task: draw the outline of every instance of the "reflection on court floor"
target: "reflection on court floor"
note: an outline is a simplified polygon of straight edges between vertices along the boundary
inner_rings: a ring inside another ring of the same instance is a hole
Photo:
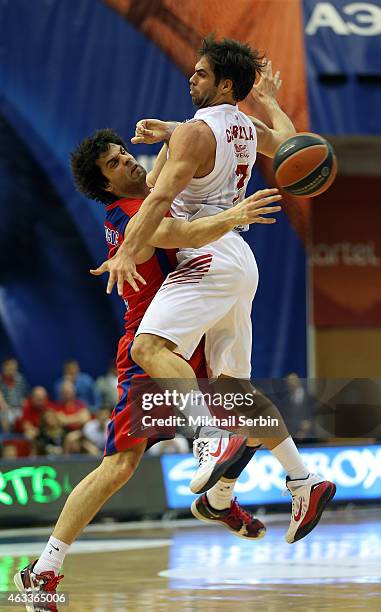
[[[257,543],[235,538],[222,528],[186,523],[185,527],[145,529],[115,533],[87,533],[73,549],[73,554],[66,558],[63,570],[65,577],[61,588],[70,595],[70,605],[60,610],[103,612],[110,610],[136,612],[212,610],[216,612],[237,610],[284,611],[288,606],[301,611],[381,609],[381,522],[375,519],[374,511],[369,513],[369,520],[366,512],[356,513],[351,516],[336,512],[325,518],[323,523],[307,538],[291,546],[282,540],[288,524],[270,521],[267,536]],[[30,534],[22,542],[15,529],[14,537],[3,538],[0,547],[0,590],[13,590],[12,577],[15,571],[24,565],[42,549],[44,538]],[[27,554],[21,554],[21,546]]]
[[[159,574],[169,578],[171,587],[187,586],[191,583],[202,586],[218,583],[230,585],[234,584],[283,583],[305,584],[348,581],[353,582],[377,582],[381,575],[381,524],[376,522],[352,525],[332,524],[320,525],[316,532],[294,545],[289,545],[283,541],[285,529],[279,526],[270,528],[265,538],[255,543],[234,539],[217,529],[210,530],[207,534],[201,531],[190,533],[176,533],[172,539],[169,568]],[[192,560],[192,574],[188,575],[190,560]]]

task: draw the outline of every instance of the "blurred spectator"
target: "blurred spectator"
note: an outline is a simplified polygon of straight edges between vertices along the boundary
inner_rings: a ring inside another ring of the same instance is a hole
[[[2,449],[1,454],[2,459],[8,460],[12,460],[17,458],[18,457],[18,453],[17,448],[15,445],[10,443],[11,444],[5,444]]]
[[[59,400],[62,383],[68,380],[74,384],[77,398],[86,403],[90,411],[96,411],[100,404],[94,381],[90,375],[81,371],[78,362],[74,360],[70,360],[65,363],[63,369],[63,375],[55,384],[55,399]]]
[[[66,437],[64,444],[64,454],[88,454],[98,456],[101,454],[97,446],[92,443],[84,436],[84,432],[80,430],[70,432]]]
[[[90,413],[85,403],[76,397],[76,393],[74,385],[70,380],[66,380],[61,383],[60,392],[60,400],[56,405],[56,410],[58,411],[61,424],[68,430],[71,431],[81,429],[82,427],[91,417]]]
[[[104,406],[114,407],[118,400],[117,375],[117,368],[114,361],[109,366],[107,373],[103,376],[98,377],[95,384],[97,393],[100,400],[101,405]]]
[[[28,392],[28,385],[25,379],[18,369],[18,361],[14,358],[7,358],[2,361],[0,376],[0,392],[6,405],[3,409],[4,413],[4,417],[8,423],[8,426],[11,428],[16,420],[21,414],[21,406]]]
[[[0,390],[0,434],[9,431],[9,424],[7,416],[8,408],[7,404]]]
[[[31,441],[39,434],[41,419],[44,412],[48,409],[53,409],[54,411],[55,406],[49,399],[48,394],[45,388],[41,386],[37,386],[32,389],[30,396],[24,401],[22,416],[16,429],[23,432]]]
[[[49,409],[43,411],[40,421],[40,429],[38,434],[35,439],[35,449],[38,455],[59,455],[63,453],[63,447],[66,434],[65,430],[60,421],[60,415],[56,410],[47,408]]]
[[[296,373],[290,373],[286,378],[287,393],[282,402],[282,409],[281,411],[291,435],[298,440],[305,441],[311,440],[314,441],[315,431],[313,420],[313,409],[314,401],[310,394],[306,390],[305,385]]]
[[[60,413],[55,410],[48,409],[42,414],[40,432],[35,441],[35,447],[38,455],[55,455],[70,454],[89,453],[95,455],[99,455],[98,448],[86,440],[81,430],[77,430],[67,433],[61,422]]]
[[[86,440],[92,443],[99,451],[103,451],[106,442],[107,432],[107,428],[108,422],[110,418],[111,410],[106,406],[101,409],[96,413],[94,418],[86,423],[83,427],[83,434]]]

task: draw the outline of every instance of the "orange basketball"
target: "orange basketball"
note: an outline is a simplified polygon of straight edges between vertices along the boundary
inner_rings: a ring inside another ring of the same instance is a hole
[[[326,191],[334,181],[337,173],[337,161],[331,144],[321,136],[311,133],[299,133],[280,144],[275,154],[273,161],[273,170],[277,184],[285,191],[295,196],[304,197],[314,197]]]

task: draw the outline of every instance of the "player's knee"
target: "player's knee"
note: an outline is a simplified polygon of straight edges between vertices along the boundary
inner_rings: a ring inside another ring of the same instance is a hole
[[[111,491],[112,492],[116,491],[120,488],[132,477],[138,466],[142,455],[145,450],[139,446],[136,449],[132,449],[128,451],[119,453],[110,457],[105,458],[102,464],[103,470],[106,475],[106,480]]]
[[[143,452],[129,452],[127,456],[122,464],[121,469],[121,473],[123,474],[127,473],[129,477],[133,475],[137,468],[140,462]]]
[[[148,334],[141,334],[135,339],[131,348],[131,356],[134,362],[136,363],[144,369],[147,364],[153,357],[157,349],[155,341],[155,337]]]
[[[142,341],[142,337],[138,336],[134,341],[132,345],[130,353],[133,360],[133,361],[139,365],[141,361],[144,357],[145,350],[144,341]]]

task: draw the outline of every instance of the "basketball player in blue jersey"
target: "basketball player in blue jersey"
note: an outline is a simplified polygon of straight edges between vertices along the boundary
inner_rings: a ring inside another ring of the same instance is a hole
[[[201,337],[205,335],[205,349],[208,368],[214,378],[229,380],[229,392],[252,392],[252,417],[265,416],[280,424],[277,428],[250,431],[250,435],[268,448],[286,471],[286,486],[292,497],[291,521],[285,538],[290,544],[304,537],[317,525],[326,506],[335,494],[336,486],[319,475],[310,473],[292,439],[276,406],[250,385],[251,365],[251,309],[258,282],[258,271],[253,253],[240,234],[233,230],[221,238],[198,249],[181,248],[178,255],[179,265],[168,277],[146,311],[138,330],[132,349],[132,357],[152,378],[171,380],[173,390],[179,384],[189,380],[188,393],[192,393],[196,384],[193,371],[182,357],[189,359]],[[125,241],[114,258],[99,267],[98,272],[109,272],[108,293],[116,282],[120,293],[124,281],[134,283],[136,250],[150,238],[163,216],[170,209],[173,216],[185,218],[191,222],[233,207],[242,200],[258,152],[272,158],[281,143],[295,134],[295,128],[276,100],[281,83],[278,72],[273,75],[270,61],[265,66],[257,50],[232,39],[217,41],[210,37],[203,41],[195,71],[190,80],[190,93],[194,104],[198,109],[193,119],[177,127],[169,139],[168,158],[152,192],[146,199],[136,218],[136,223],[127,230]],[[195,515],[199,517],[207,515],[217,493],[210,479],[215,463],[214,453],[221,441],[205,431],[195,440],[194,451],[199,460],[199,467],[191,481],[191,490],[196,493],[208,492],[197,500],[193,508]],[[272,124],[271,128],[255,118],[246,116],[237,106],[252,90],[256,100]],[[144,126],[138,126],[138,134],[144,134]],[[259,74],[258,84],[253,86]]]
[[[186,246],[197,248],[211,240],[216,240],[236,226],[251,223],[274,223],[276,219],[265,216],[280,211],[280,205],[268,206],[277,203],[280,197],[276,188],[258,192],[239,205],[214,217],[209,217],[192,223],[174,218],[164,218],[152,238],[137,253],[137,279],[143,284],[139,294],[126,282],[122,297],[129,305],[125,318],[125,333],[119,343],[117,356],[119,399],[110,420],[103,462],[77,485],[68,498],[46,547],[40,557],[15,575],[15,584],[21,592],[32,588],[35,593],[41,591],[53,593],[61,579],[59,571],[69,547],[108,499],[128,481],[135,471],[145,450],[158,441],[157,433],[144,437],[134,434],[134,416],[131,404],[130,390],[135,379],[147,378],[144,372],[131,358],[131,348],[135,333],[147,308],[167,275],[177,265],[176,248]],[[72,155],[72,167],[77,188],[88,197],[102,202],[106,208],[105,234],[111,258],[123,242],[126,230],[150,192],[146,182],[146,172],[128,151],[122,139],[112,130],[101,130],[92,137],[85,139]],[[253,540],[265,534],[265,525],[244,511],[235,500],[209,518],[225,525],[233,534]],[[253,449],[247,450],[244,445],[243,452],[225,462],[224,472],[231,482],[235,481],[253,454]],[[196,350],[188,364],[199,377],[206,377],[202,343]],[[56,604],[52,603],[45,606],[29,605],[28,610],[57,610]],[[164,161],[159,159],[148,179],[153,183]]]

